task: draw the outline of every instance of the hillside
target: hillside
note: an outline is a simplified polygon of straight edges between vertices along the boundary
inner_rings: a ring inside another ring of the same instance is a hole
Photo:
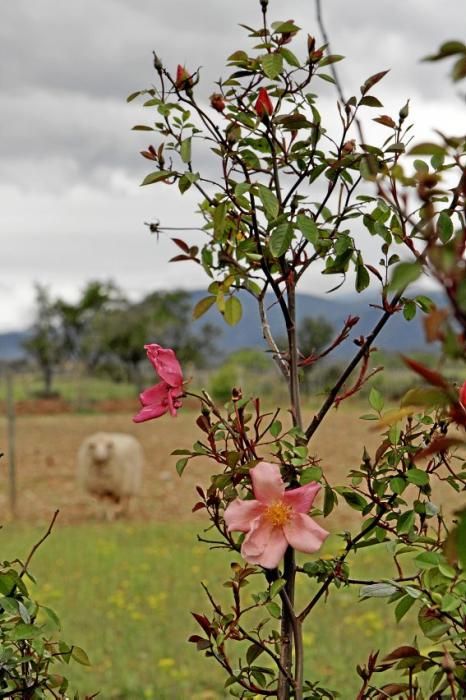
[[[338,330],[342,328],[345,319],[350,315],[360,316],[360,321],[353,329],[351,339],[367,334],[379,319],[382,311],[369,305],[374,301],[368,295],[328,299],[307,294],[297,294],[298,320],[308,317],[322,317]],[[216,342],[219,351],[224,355],[243,347],[263,347],[264,343],[261,333],[258,313],[255,302],[250,295],[243,294],[241,298],[243,306],[243,317],[237,326],[231,327],[226,324],[217,309],[213,307],[200,319],[193,322],[193,330],[206,323],[213,325],[218,331]],[[421,348],[424,344],[422,324],[422,314],[419,310],[413,321],[407,322],[401,313],[396,314],[381,333],[376,345],[388,351],[405,352]],[[19,331],[0,334],[0,361],[19,359],[25,355],[21,344],[26,335],[26,331]],[[275,336],[284,335],[284,328],[281,321],[278,305],[273,306],[273,298],[269,297],[269,318],[272,331]],[[341,357],[351,354],[355,345],[349,339],[335,353]],[[192,305],[206,295],[205,291],[197,290],[191,293]]]

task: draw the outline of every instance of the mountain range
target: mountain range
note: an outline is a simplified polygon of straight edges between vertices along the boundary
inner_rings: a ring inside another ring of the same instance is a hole
[[[351,354],[354,350],[352,339],[368,334],[383,313],[380,309],[370,306],[378,302],[367,295],[351,295],[329,299],[305,294],[297,294],[297,312],[298,322],[306,317],[322,317],[335,328],[335,334],[342,328],[348,316],[357,316],[361,319],[353,328],[349,339],[338,348],[334,355],[341,357]],[[241,321],[233,327],[227,325],[215,306],[197,321],[193,321],[192,329],[194,333],[204,322],[213,325],[218,332],[216,342],[219,352],[224,355],[244,347],[264,347],[264,341],[262,337],[257,306],[254,299],[249,294],[242,294],[241,298],[243,313]],[[419,309],[414,319],[409,322],[405,320],[401,312],[393,315],[377,339],[377,347],[392,352],[406,352],[422,348],[425,344],[422,323],[423,314]],[[0,360],[15,360],[25,356],[22,344],[27,334],[26,330],[0,334]],[[267,299],[268,313],[272,334],[277,337],[284,335],[284,328],[278,304],[274,304],[271,296]],[[190,293],[193,306],[206,295],[205,291],[197,290]],[[429,294],[433,300],[441,303],[440,296]]]

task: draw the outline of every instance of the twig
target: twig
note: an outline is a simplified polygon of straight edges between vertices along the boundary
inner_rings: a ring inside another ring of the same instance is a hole
[[[23,577],[26,573],[31,560],[35,553],[45,540],[49,537],[51,533],[60,510],[57,509],[54,514],[46,532],[32,548],[25,562],[22,567],[19,577]]]

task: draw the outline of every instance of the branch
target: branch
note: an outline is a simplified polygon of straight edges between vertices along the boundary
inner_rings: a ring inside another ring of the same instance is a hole
[[[345,369],[332,389],[329,393],[320,410],[314,417],[306,430],[306,436],[308,442],[316,431],[333,404],[340,390],[348,378],[359,363],[366,355],[376,338],[382,330],[394,312],[393,309],[400,299],[404,291],[404,289],[395,295],[390,305],[361,346],[359,350]]]
[[[45,540],[49,537],[51,533],[60,510],[56,510],[54,514],[46,532],[41,538],[32,548],[24,564],[23,565],[19,576],[22,577],[27,573],[27,570],[31,560],[35,553]]]

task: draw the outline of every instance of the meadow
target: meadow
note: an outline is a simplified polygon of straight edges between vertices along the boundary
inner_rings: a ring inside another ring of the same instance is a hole
[[[221,585],[228,577],[232,555],[211,551],[196,539],[205,524],[201,515],[191,513],[197,484],[205,486],[209,483],[209,465],[202,458],[191,463],[180,480],[174,469],[173,449],[190,445],[198,436],[193,412],[184,409],[175,421],[168,417],[156,422],[136,425],[131,422],[131,414],[57,415],[20,415],[17,420],[18,507],[16,520],[8,519],[6,472],[3,465],[0,506],[5,515],[0,537],[2,559],[16,556],[25,557],[48,523],[56,507],[61,512],[51,537],[38,549],[31,568],[38,581],[33,591],[39,601],[54,608],[63,623],[63,638],[86,649],[92,661],[92,667],[70,666],[67,670],[75,688],[88,692],[100,690],[99,697],[119,700],[172,699],[217,700],[230,697],[223,688],[224,677],[211,659],[207,659],[185,640],[198,629],[189,612],[209,610],[199,581],[204,579],[227,608],[229,591]],[[416,605],[398,626],[384,601],[358,601],[358,586],[350,586],[322,600],[309,620],[304,638],[307,676],[340,691],[342,698],[355,697],[359,686],[354,665],[365,662],[369,653],[380,648],[382,656],[400,643],[412,643],[411,627]],[[96,430],[126,431],[141,439],[147,458],[144,493],[136,516],[130,522],[102,523],[93,501],[76,489],[74,477],[76,451],[83,437]],[[312,448],[332,482],[339,483],[351,467],[359,464],[363,445],[371,452],[379,438],[359,416],[366,407],[344,407],[328,416]],[[384,544],[374,550],[356,554],[350,572],[355,579],[387,576],[388,553]],[[326,520],[325,527],[336,534],[354,525],[354,514],[344,505]],[[335,534],[327,542],[322,556],[329,556],[340,549],[342,539]],[[308,598],[316,584],[305,580],[298,595]],[[5,445],[5,421],[0,424],[0,444]]]

